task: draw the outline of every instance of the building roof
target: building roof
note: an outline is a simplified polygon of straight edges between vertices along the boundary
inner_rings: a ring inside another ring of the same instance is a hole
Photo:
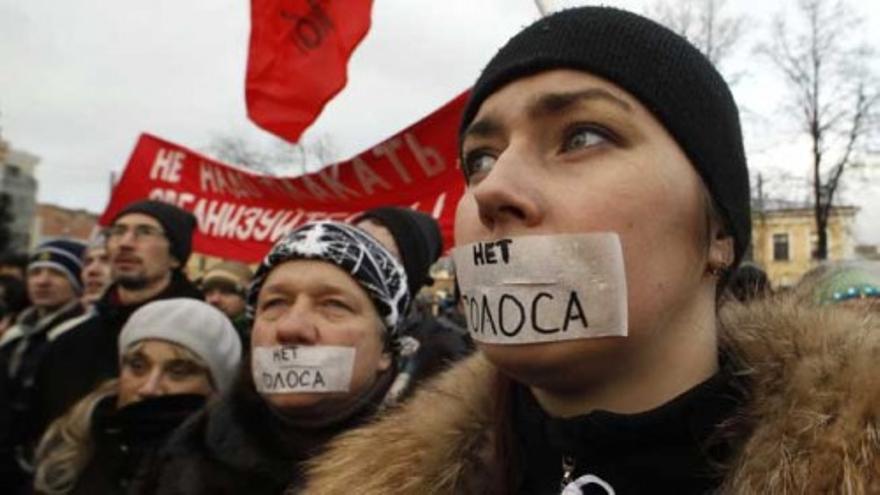
[[[752,209],[753,216],[762,214],[774,216],[790,216],[813,215],[814,209],[812,204],[804,202],[783,200],[764,200],[764,208],[760,208],[753,200]],[[832,207],[831,215],[834,216],[840,215],[852,217],[858,212],[859,208],[851,205],[837,205]]]

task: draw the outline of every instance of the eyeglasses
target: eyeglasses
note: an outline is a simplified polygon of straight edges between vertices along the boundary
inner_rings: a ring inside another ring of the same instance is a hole
[[[165,234],[163,230],[149,225],[141,224],[131,226],[123,224],[115,224],[104,231],[107,238],[117,240],[125,236],[130,230],[137,241],[144,239],[165,237]]]

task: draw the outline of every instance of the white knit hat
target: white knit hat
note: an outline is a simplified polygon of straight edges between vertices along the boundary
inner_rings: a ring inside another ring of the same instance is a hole
[[[176,298],[155,301],[147,304],[136,310],[128,319],[119,336],[119,352],[120,358],[129,346],[144,339],[159,339],[183,346],[191,351],[205,361],[219,392],[224,392],[229,389],[236,375],[241,358],[242,347],[239,335],[226,315],[214,307],[200,300],[185,298]]]

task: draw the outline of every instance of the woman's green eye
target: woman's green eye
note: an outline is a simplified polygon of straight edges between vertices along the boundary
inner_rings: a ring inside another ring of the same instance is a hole
[[[475,178],[484,176],[489,173],[497,158],[484,150],[475,150],[466,154],[466,155],[463,161],[465,172],[468,182],[472,181]]]
[[[592,127],[578,127],[567,134],[563,143],[562,150],[564,152],[586,148],[607,142],[608,140],[604,133]]]

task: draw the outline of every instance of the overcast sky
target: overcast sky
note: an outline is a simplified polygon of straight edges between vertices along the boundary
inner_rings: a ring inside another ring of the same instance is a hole
[[[107,203],[110,171],[121,172],[139,133],[147,131],[194,149],[204,148],[215,135],[239,135],[259,144],[271,139],[246,118],[243,91],[249,24],[248,0],[154,0],[150,2],[89,0],[0,0],[0,124],[4,138],[17,147],[41,156],[38,172],[40,201],[101,212]],[[512,35],[540,15],[533,0],[374,0],[372,29],[351,60],[348,87],[329,104],[315,125],[304,136],[305,143],[328,138],[342,160],[375,144],[426,115],[469,86],[493,53]],[[745,73],[733,89],[745,114],[744,123],[751,170],[786,169],[797,175],[808,171],[808,147],[781,113],[782,86],[769,66],[750,52],[764,35],[771,15],[784,7],[791,13],[794,1],[732,0],[726,8],[749,16],[749,31],[732,69]],[[849,187],[845,200],[862,206],[857,233],[860,241],[880,243],[880,188],[875,184]],[[880,2],[852,2],[864,17],[866,40],[880,50]],[[642,12],[651,0],[601,2]],[[598,2],[545,1],[554,7]]]

